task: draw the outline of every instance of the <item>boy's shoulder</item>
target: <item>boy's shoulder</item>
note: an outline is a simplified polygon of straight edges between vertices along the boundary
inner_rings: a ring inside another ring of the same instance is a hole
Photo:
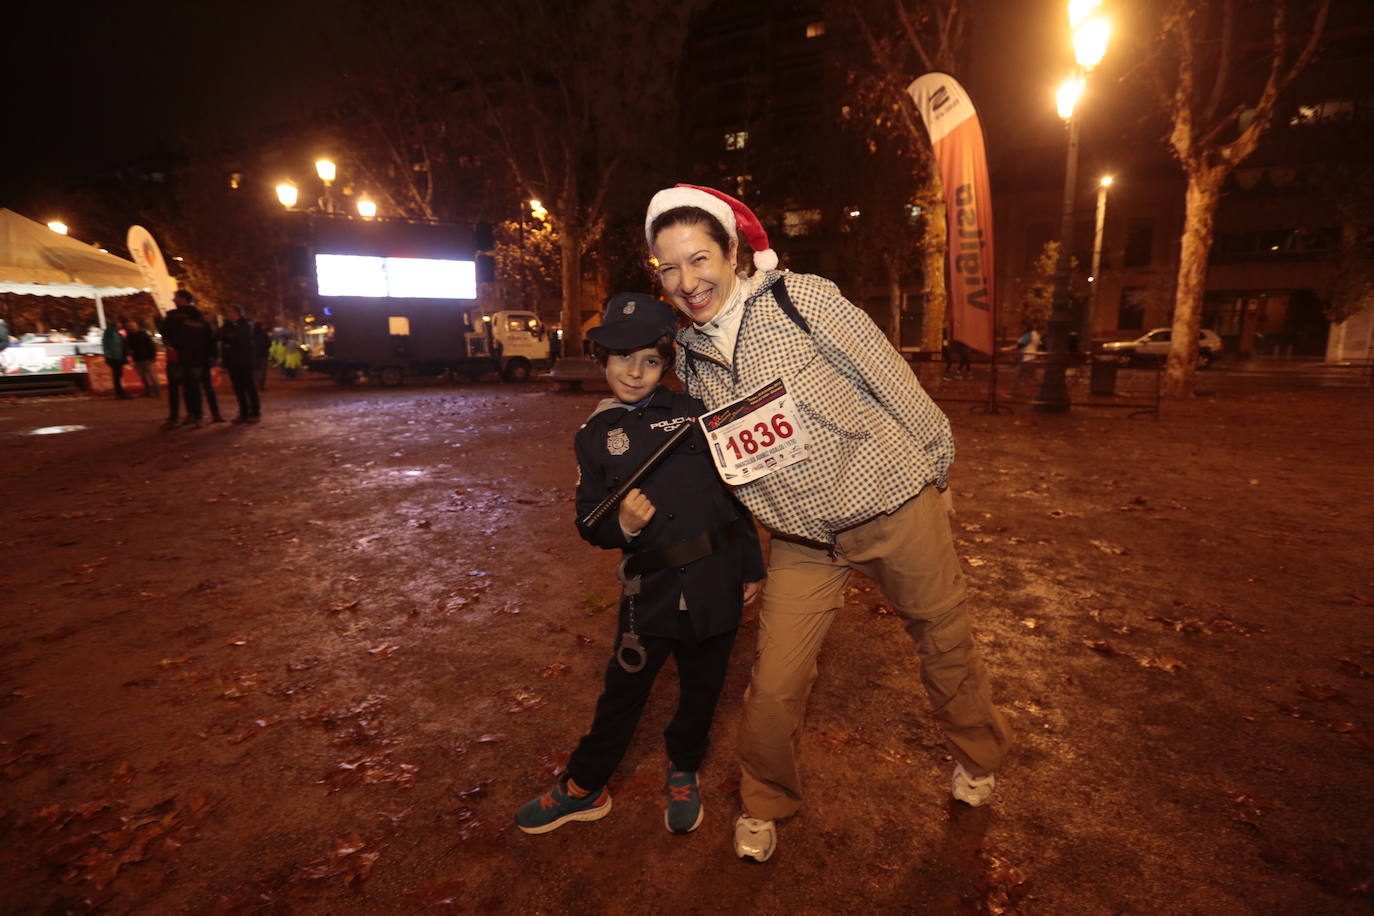
[[[609,410],[618,408],[622,409],[626,409],[626,405],[613,398],[605,398],[600,401],[586,419],[583,424],[583,428],[592,423],[595,418]]]

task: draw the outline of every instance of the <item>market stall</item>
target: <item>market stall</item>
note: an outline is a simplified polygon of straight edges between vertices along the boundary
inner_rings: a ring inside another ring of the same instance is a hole
[[[148,288],[142,273],[136,264],[55,232],[8,209],[0,208],[0,292],[9,293],[94,299],[99,327],[106,326],[102,298],[137,293]],[[101,353],[99,334],[79,338],[61,337],[46,334],[28,335],[0,351],[0,376],[47,374],[85,374],[87,355]]]

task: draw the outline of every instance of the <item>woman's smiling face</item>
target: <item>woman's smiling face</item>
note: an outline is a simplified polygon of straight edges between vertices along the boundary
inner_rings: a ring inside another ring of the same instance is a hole
[[[655,236],[653,248],[664,293],[671,303],[696,324],[703,324],[713,319],[728,300],[736,284],[735,267],[735,242],[726,251],[708,234],[703,225],[682,223],[666,227]]]

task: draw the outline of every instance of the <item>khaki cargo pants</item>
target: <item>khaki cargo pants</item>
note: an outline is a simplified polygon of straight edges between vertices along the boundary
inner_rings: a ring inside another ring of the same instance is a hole
[[[1009,727],[992,703],[987,675],[974,646],[964,600],[966,588],[953,543],[947,511],[936,487],[929,486],[895,511],[839,534],[834,553],[774,536],[761,614],[758,652],[745,698],[740,738],[742,807],[754,818],[774,819],[792,816],[801,805],[802,791],[798,760],[806,702],[817,675],[817,657],[829,627],[844,600],[844,589],[853,569],[873,579],[903,621],[920,657],[922,681],[954,756],[975,777],[997,770],[1010,745]]]

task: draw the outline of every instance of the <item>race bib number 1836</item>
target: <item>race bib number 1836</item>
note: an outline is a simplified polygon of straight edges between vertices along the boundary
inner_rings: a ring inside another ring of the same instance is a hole
[[[781,378],[737,401],[700,417],[699,422],[707,439],[718,472],[726,483],[737,486],[759,479],[779,469],[808,458],[811,445],[805,428],[800,420],[794,399]]]

